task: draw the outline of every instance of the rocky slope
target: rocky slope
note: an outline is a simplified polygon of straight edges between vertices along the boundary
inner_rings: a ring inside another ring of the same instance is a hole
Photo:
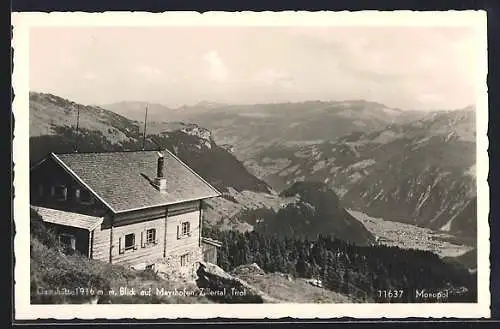
[[[318,180],[330,185],[335,190],[346,207],[362,211],[372,216],[468,235],[475,235],[475,225],[476,221],[474,207],[476,194],[475,171],[475,112],[471,107],[458,111],[432,113],[417,121],[401,124],[393,124],[383,129],[371,132],[355,132],[331,141],[298,147],[279,147],[269,148],[261,153],[255,158],[253,171],[277,189],[282,189],[298,181],[311,180]]]

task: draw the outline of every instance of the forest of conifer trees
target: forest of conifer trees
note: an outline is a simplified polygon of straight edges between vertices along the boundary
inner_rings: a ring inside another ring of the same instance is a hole
[[[215,229],[204,228],[203,235],[220,241],[224,244],[219,253],[218,265],[228,272],[242,264],[257,263],[264,271],[286,273],[296,277],[321,279],[325,288],[351,296],[355,300],[370,302],[417,302],[416,291],[422,289],[429,291],[449,291],[447,302],[472,302],[477,299],[476,282],[476,274],[471,274],[465,269],[442,261],[437,255],[427,251],[405,250],[397,247],[377,246],[359,246],[328,236],[319,236],[315,239],[288,237],[255,232],[222,231]],[[402,297],[388,298],[385,292],[390,290],[401,292],[395,294]]]

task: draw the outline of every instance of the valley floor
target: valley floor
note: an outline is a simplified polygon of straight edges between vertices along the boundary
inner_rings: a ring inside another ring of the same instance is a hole
[[[380,218],[374,218],[355,210],[348,209],[349,213],[363,224],[371,233],[377,237],[380,244],[391,246],[395,246],[406,249],[414,249],[430,251],[435,253],[442,257],[457,257],[462,255],[473,249],[474,247],[453,242],[453,236],[444,232],[439,232],[409,224],[391,221],[387,221]]]

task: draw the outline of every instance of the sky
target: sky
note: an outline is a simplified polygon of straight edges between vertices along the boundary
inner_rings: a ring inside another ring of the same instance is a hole
[[[428,110],[461,108],[475,103],[475,95],[477,51],[475,35],[473,29],[458,27],[37,27],[30,30],[30,90],[51,93],[84,104],[102,105],[122,101],[146,101],[177,107],[204,101],[239,104],[306,101],[311,100],[334,101],[360,99],[379,102],[394,108]]]

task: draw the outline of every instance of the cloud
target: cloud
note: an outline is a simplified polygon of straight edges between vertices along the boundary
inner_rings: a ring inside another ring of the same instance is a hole
[[[279,71],[275,69],[264,69],[257,73],[255,79],[257,83],[261,83],[265,84],[269,86],[275,86],[286,89],[291,89],[295,87],[295,79],[291,76]]]
[[[220,81],[225,81],[228,77],[228,70],[226,66],[219,55],[216,51],[212,50],[212,51],[208,52],[203,55],[203,59],[208,65],[209,72],[210,76],[213,80]]]
[[[324,66],[326,72],[340,80],[360,98],[370,98],[396,107],[429,109],[434,108],[462,107],[474,101],[474,89],[470,86],[475,78],[475,58],[477,50],[475,43],[476,36],[471,28],[463,27],[452,28],[430,27],[380,27],[367,29],[362,27],[326,28],[292,28],[287,31],[297,42],[307,46],[309,51],[324,55],[322,62],[326,63],[328,55],[336,65]],[[345,93],[336,90],[339,98],[346,97]]]
[[[221,27],[209,29],[204,27],[154,28],[119,27],[111,28],[37,28],[30,32],[30,88],[65,95],[74,95],[74,100],[84,103],[109,103],[126,99],[146,99],[172,106],[195,103],[204,100],[232,103],[250,103],[280,100],[285,101],[363,99],[373,100],[391,107],[424,109],[441,108],[461,108],[474,102],[479,47],[476,33],[468,28],[414,27],[323,27]],[[130,40],[140,41],[140,47]],[[167,86],[170,93],[164,93]]]

